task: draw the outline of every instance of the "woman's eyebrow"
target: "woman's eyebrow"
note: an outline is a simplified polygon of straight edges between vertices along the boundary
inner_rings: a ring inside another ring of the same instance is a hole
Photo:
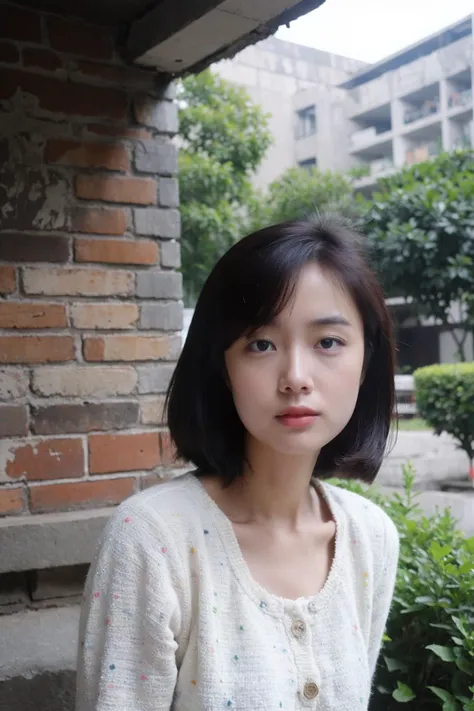
[[[344,317],[340,314],[333,314],[330,315],[313,319],[309,322],[309,326],[315,326],[338,325],[350,327],[351,323]]]
[[[331,326],[338,325],[348,327],[352,327],[352,324],[344,317],[341,314],[337,313],[319,317],[310,320],[307,325],[310,327],[321,326]],[[277,318],[267,324],[268,327],[278,328],[277,329],[282,327],[282,325]],[[261,329],[255,329],[256,331]]]

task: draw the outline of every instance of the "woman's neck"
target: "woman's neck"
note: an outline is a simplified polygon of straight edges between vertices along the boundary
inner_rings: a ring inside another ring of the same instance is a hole
[[[319,500],[310,486],[311,479],[317,457],[285,455],[274,451],[255,441],[249,441],[246,452],[246,463],[243,475],[236,480],[228,488],[213,491],[214,497],[231,520],[236,523],[258,523],[294,531],[306,523],[309,518],[323,518]]]

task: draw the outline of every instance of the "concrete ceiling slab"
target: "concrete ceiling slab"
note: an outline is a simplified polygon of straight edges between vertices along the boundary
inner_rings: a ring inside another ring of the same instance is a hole
[[[158,44],[136,60],[137,64],[156,67],[160,72],[175,73],[188,69],[202,59],[202,48],[206,46],[206,52],[211,55],[218,51],[224,45],[229,45],[254,30],[258,27],[258,20],[248,18],[222,11],[218,9],[210,12],[164,41]]]
[[[219,10],[231,13],[232,14],[261,22],[266,22],[276,16],[293,7],[295,3],[290,0],[227,0],[219,6]]]
[[[222,0],[194,0],[186,5],[175,0],[164,0],[158,6],[146,14],[131,26],[126,47],[127,57],[137,64],[156,67],[161,72],[178,75],[193,71],[200,71],[213,62],[226,57],[230,57],[247,46],[272,35],[280,25],[287,23],[323,4],[325,0]]]

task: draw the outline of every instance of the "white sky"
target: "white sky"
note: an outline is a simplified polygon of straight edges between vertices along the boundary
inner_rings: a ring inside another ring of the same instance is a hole
[[[281,39],[369,62],[375,62],[404,48],[434,33],[474,12],[474,0],[327,0],[320,8],[292,22],[289,29],[282,27],[275,35]]]

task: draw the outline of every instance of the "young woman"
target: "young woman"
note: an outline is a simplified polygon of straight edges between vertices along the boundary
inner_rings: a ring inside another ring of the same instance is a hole
[[[168,394],[168,424],[180,459],[193,463],[195,470],[132,497],[115,510],[88,576],[81,622],[77,711],[267,711],[309,709],[320,711],[366,711],[372,680],[393,593],[399,542],[393,523],[378,507],[358,496],[323,481],[333,475],[372,481],[380,466],[389,432],[393,401],[393,337],[383,295],[353,233],[338,222],[318,219],[277,225],[248,236],[233,246],[215,267],[203,289]]]

